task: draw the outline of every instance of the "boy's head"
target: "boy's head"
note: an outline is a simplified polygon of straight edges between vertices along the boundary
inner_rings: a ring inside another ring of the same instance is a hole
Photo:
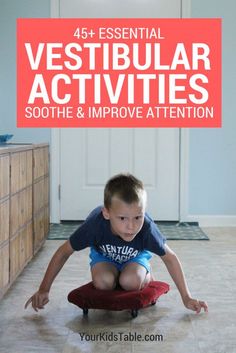
[[[142,203],[145,208],[146,204],[146,192],[143,185],[142,181],[141,181],[134,176],[130,174],[118,174],[109,179],[105,187],[104,192],[104,204],[105,208],[110,209],[114,197],[119,199],[127,204],[137,203],[138,204]]]
[[[144,188],[143,183],[131,174],[118,174],[110,179],[105,186],[104,195],[104,202],[103,215],[105,219],[110,220],[111,228],[112,232],[126,241],[132,241],[134,238],[141,229],[143,225],[146,205],[146,192]]]

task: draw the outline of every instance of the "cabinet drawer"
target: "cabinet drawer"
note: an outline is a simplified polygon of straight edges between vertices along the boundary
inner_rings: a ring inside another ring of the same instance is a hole
[[[26,264],[32,257],[33,253],[32,232],[32,223],[28,223],[27,226],[22,229],[17,233],[15,235],[10,241],[10,256],[11,260],[10,265],[10,277],[11,281],[15,279],[18,274],[19,274]]]
[[[33,193],[34,197],[33,198],[33,210],[34,214],[36,214],[43,208],[49,204],[49,179],[48,177],[44,177],[46,178],[41,179],[37,182],[35,182],[33,187],[34,187]]]
[[[1,267],[0,274],[0,293],[2,289],[8,285],[9,281],[9,244],[3,245],[5,246],[0,247],[0,269]]]
[[[2,155],[4,156],[0,156],[0,199],[1,199],[9,195],[9,177],[10,163],[10,159],[9,155]]]
[[[50,197],[49,192],[49,176],[47,176],[46,178],[45,176],[44,183],[44,205],[49,205],[49,201]]]
[[[42,148],[36,148],[34,151],[34,172],[33,170],[34,180],[35,180],[43,176],[48,174],[49,172],[48,152],[48,148],[46,147]]]
[[[34,252],[38,252],[37,251],[43,242],[45,238],[45,226],[46,222],[45,217],[45,210],[43,209],[42,211],[35,216],[33,221],[34,223]]]
[[[50,228],[50,221],[49,206],[47,206],[46,208],[45,206],[44,215],[44,233],[45,233],[44,237],[46,238],[48,235]]]
[[[13,194],[26,187],[32,184],[32,150],[28,151],[24,151],[11,154],[11,194]]]
[[[32,231],[32,227],[33,229],[32,223],[28,223],[26,227],[19,232],[20,234],[20,267],[23,268],[28,261],[32,258],[33,252],[33,246]]]
[[[9,239],[9,199],[8,199],[3,202],[0,202],[0,247],[1,245],[1,244]]]
[[[34,192],[33,209],[35,215],[37,213],[44,207],[45,201],[44,202],[45,197],[45,184],[44,179],[41,179],[41,180],[34,184]]]
[[[31,186],[26,189],[25,189],[18,193],[12,196],[11,201],[11,215],[10,232],[10,236],[13,236],[18,230],[20,228],[32,220],[32,186]]]
[[[10,278],[11,282],[15,279],[17,275],[20,271],[20,238],[17,233],[17,236],[16,236],[10,240]]]

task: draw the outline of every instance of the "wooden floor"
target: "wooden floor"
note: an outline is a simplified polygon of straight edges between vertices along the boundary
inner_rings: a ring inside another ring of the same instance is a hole
[[[195,297],[208,301],[210,313],[197,315],[189,311],[183,306],[178,293],[164,266],[158,257],[153,257],[152,264],[155,278],[170,283],[171,289],[167,295],[161,297],[158,303],[154,306],[141,310],[137,318],[131,319],[130,312],[111,312],[99,310],[90,310],[87,318],[83,316],[82,311],[71,304],[67,302],[67,295],[70,290],[83,284],[90,280],[88,250],[73,254],[55,281],[50,296],[50,302],[43,311],[37,314],[30,308],[24,311],[24,303],[37,288],[51,255],[63,241],[48,240],[42,249],[27,267],[0,303],[0,353],[73,353],[78,352],[95,353],[134,353],[152,352],[181,353],[236,353],[236,347],[236,252],[236,228],[204,228],[205,233],[210,237],[210,241],[169,241],[168,245],[175,250],[182,262],[190,289]],[[138,341],[138,334],[142,341]]]

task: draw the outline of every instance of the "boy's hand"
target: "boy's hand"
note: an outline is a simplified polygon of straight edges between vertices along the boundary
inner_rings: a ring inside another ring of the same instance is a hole
[[[201,312],[201,308],[202,309],[206,312],[208,312],[208,306],[206,302],[194,299],[190,297],[187,298],[183,300],[184,304],[186,307],[187,308],[194,311],[198,314]]]
[[[32,306],[35,311],[38,312],[38,309],[44,309],[44,305],[46,305],[49,301],[49,293],[47,292],[37,291],[34,295],[30,297],[28,301],[27,301],[25,305],[25,309],[27,308],[30,303],[32,303]]]

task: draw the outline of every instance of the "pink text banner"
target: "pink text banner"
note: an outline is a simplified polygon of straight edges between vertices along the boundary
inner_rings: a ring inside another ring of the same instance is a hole
[[[17,19],[17,127],[23,127],[221,127],[221,19],[132,19]]]

